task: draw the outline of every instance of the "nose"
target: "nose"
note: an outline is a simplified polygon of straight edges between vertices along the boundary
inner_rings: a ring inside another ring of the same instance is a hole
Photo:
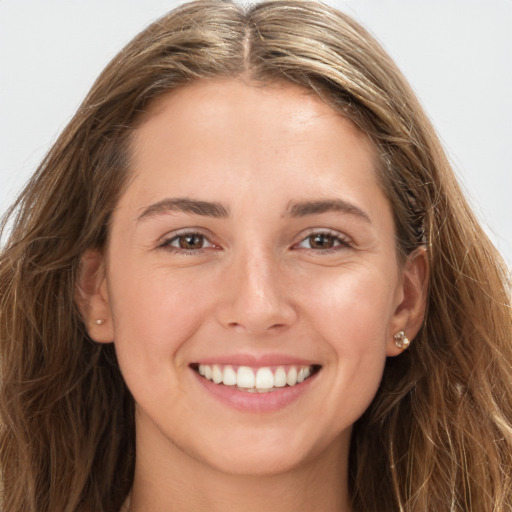
[[[297,316],[295,307],[291,300],[292,292],[288,283],[286,283],[278,262],[271,255],[262,253],[241,255],[234,259],[224,273],[224,277],[217,307],[217,319],[225,327],[238,330],[253,335],[258,335],[280,331],[292,325],[296,320]]]

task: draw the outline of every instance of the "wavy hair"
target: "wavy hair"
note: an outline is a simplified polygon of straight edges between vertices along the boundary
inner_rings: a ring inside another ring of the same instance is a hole
[[[243,76],[256,83],[291,82],[315,93],[370,136],[380,156],[377,175],[394,211],[397,250],[403,259],[420,245],[426,245],[430,271],[428,305],[425,323],[408,351],[387,361],[382,382],[373,403],[353,428],[349,467],[350,489],[354,512],[512,511],[512,347],[509,273],[507,268],[475,219],[457,183],[438,138],[406,81],[378,43],[352,19],[325,5],[304,0],[274,0],[245,8],[226,0],[201,0],[179,7],[149,26],[122,50],[105,69],[4,220],[13,223],[0,258],[0,320],[1,410],[0,455],[3,510],[15,512],[117,512],[129,492],[134,472],[134,402],[120,375],[113,346],[91,342],[74,301],[76,279],[85,249],[103,247],[108,236],[110,215],[130,177],[130,138],[152,101],[167,92],[196,80]]]

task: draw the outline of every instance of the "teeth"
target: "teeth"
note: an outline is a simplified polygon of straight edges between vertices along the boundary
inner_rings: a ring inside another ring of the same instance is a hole
[[[223,380],[223,373],[219,366],[215,364],[212,368],[212,379],[214,383],[218,384],[222,382]]]
[[[258,389],[270,389],[274,387],[274,376],[272,372],[269,368],[259,368],[256,374],[256,378],[255,387]]]
[[[292,386],[302,382],[312,374],[312,366],[290,366],[286,368],[279,366],[273,370],[269,367],[261,367],[256,369],[246,366],[241,366],[236,369],[229,365],[224,366],[220,365],[212,365],[200,364],[197,369],[198,373],[216,384],[222,384],[229,386],[237,387],[250,392],[266,392],[277,388],[281,388],[287,385]]]
[[[233,369],[231,366],[227,366],[224,368],[223,377],[223,383],[224,385],[233,386],[237,384],[237,374]]]
[[[287,376],[286,372],[283,367],[279,367],[276,371],[274,375],[274,386],[277,387],[282,387],[286,386],[287,382]]]
[[[254,388],[255,382],[255,377],[253,372],[251,368],[244,366],[240,366],[237,371],[237,386],[243,388]]]
[[[289,386],[294,386],[297,382],[297,370],[294,366],[288,371],[286,381]],[[205,374],[206,378],[209,378],[206,376]]]

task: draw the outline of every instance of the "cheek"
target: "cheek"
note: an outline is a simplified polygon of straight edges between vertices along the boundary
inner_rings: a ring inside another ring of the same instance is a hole
[[[329,352],[327,372],[332,380],[331,400],[325,403],[325,414],[342,415],[345,422],[349,413],[349,423],[356,421],[368,406],[375,395],[381,380],[386,358],[386,348],[388,340],[390,322],[393,316],[396,287],[392,286],[397,281],[388,274],[371,271],[354,272],[341,273],[336,277],[318,281],[318,286],[308,294],[309,317],[324,345]],[[335,405],[343,402],[343,411]]]
[[[397,289],[397,273],[391,270],[387,272],[372,268],[362,267],[358,269],[344,269],[317,277],[315,287],[308,287],[303,289],[301,294],[303,298],[301,302],[322,329],[324,336],[332,340],[336,344],[362,346],[363,348],[370,345],[377,346],[383,342],[386,338],[390,321],[394,313]]]
[[[183,343],[194,335],[206,315],[205,311],[206,293],[212,287],[205,284],[198,287],[197,276],[193,279],[185,274],[180,276],[172,275],[159,269],[146,269],[139,276],[135,271],[112,276],[110,290],[111,301],[115,330],[115,344],[120,366],[124,373],[135,373],[141,376],[152,375],[156,378],[168,378],[168,366],[177,362],[175,356]]]

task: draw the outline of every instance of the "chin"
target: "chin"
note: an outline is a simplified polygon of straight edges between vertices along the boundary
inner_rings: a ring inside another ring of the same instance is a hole
[[[342,453],[346,452],[350,439],[350,429],[331,440],[328,435],[322,436],[312,432],[308,435],[298,429],[292,434],[289,429],[269,428],[261,427],[252,429],[245,429],[208,439],[204,439],[193,446],[181,447],[197,460],[217,471],[231,475],[256,476],[275,476],[293,472],[297,470],[303,469],[319,457],[329,451],[343,459]]]
[[[231,450],[227,452],[217,454],[211,453],[206,456],[204,460],[211,468],[230,475],[251,476],[259,477],[264,476],[275,476],[292,472],[306,463],[308,458],[301,453],[297,453],[292,447],[278,449],[266,448],[260,448],[236,450]]]

